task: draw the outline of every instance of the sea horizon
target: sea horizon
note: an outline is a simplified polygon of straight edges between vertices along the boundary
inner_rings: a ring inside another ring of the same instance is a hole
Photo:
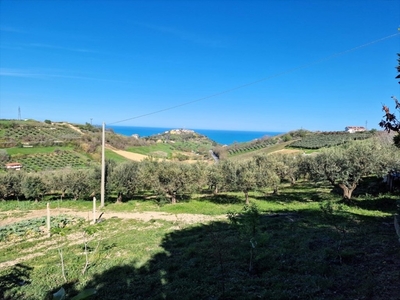
[[[153,127],[124,126],[112,125],[111,126],[107,126],[107,128],[112,129],[115,133],[120,134],[126,136],[138,135],[140,137],[146,137],[166,132],[167,131],[175,129],[187,129],[192,130],[207,137],[212,140],[222,145],[230,145],[235,143],[239,143],[248,142],[268,136],[270,137],[285,133],[286,132],[264,131],[256,131],[236,130],[206,129],[184,128]]]

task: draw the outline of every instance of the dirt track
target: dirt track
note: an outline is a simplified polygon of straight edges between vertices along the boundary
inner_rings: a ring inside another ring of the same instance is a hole
[[[141,161],[148,157],[148,156],[136,153],[134,153],[127,151],[122,150],[110,149],[111,150],[117,154],[118,154],[124,157],[134,161]]]
[[[120,212],[104,212],[102,218],[107,219],[111,218],[134,219],[144,221],[156,220],[176,221],[188,224],[207,222],[215,220],[221,220],[227,217],[223,216],[211,216],[199,214],[172,214],[161,212],[134,212],[130,213]],[[29,219],[42,217],[47,215],[47,209],[43,209],[41,210],[36,210],[28,212],[22,216],[13,216],[13,214],[22,212],[0,212],[0,226],[6,225]],[[65,214],[84,218],[89,221],[93,220],[93,215],[92,211],[77,211],[70,209],[61,209],[51,209],[51,215],[56,215]],[[97,217],[101,213],[97,211]]]

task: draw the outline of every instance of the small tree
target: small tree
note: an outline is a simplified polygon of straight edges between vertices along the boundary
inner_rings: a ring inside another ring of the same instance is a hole
[[[114,190],[118,192],[117,202],[121,204],[123,195],[129,195],[127,196],[133,195],[136,191],[140,189],[141,185],[141,181],[139,178],[139,162],[127,162],[117,165],[112,171],[110,177],[111,185]]]
[[[8,162],[10,158],[10,156],[5,149],[0,149],[0,164],[2,164]]]
[[[90,193],[90,175],[91,175],[89,170],[79,170],[81,169],[74,171],[67,174],[65,180],[67,181],[68,187],[68,192],[72,194],[73,196],[74,200],[77,200],[81,197]]]
[[[327,180],[333,186],[342,189],[344,199],[351,199],[353,191],[356,189],[363,177],[370,175],[382,175],[390,169],[390,164],[386,160],[389,149],[386,149],[381,145],[374,141],[359,141],[352,143],[348,146],[332,148],[326,149],[314,157],[308,160],[308,169],[310,177],[315,180]]]
[[[68,168],[64,168],[64,169],[57,171],[53,172],[49,181],[50,184],[54,190],[59,192],[60,194],[60,200],[62,201],[66,194],[68,190],[70,184],[70,180],[71,176],[70,173],[74,171]]]
[[[22,183],[24,176],[25,173],[20,171],[16,172],[11,171],[13,172],[7,172],[5,185],[6,185],[7,194],[8,196],[12,196],[19,200],[19,198],[22,194]]]
[[[160,162],[152,160],[145,160],[140,163],[138,173],[138,179],[142,188],[153,192],[160,196],[169,198],[172,204],[177,203],[177,195],[181,194],[190,194],[199,190],[205,183],[205,165],[198,163],[192,165],[178,162],[170,162],[164,161]]]
[[[279,160],[280,157],[276,155],[258,155],[253,158],[254,162],[257,167],[257,171],[258,183],[259,187],[268,187],[266,186],[272,187],[274,194],[278,194],[278,190],[282,179],[285,172],[286,167],[281,160]]]
[[[214,195],[217,195],[223,185],[224,179],[224,177],[222,172],[221,163],[216,163],[218,164],[213,164],[207,167],[207,171],[206,176],[207,184],[212,191]]]
[[[21,188],[22,192],[27,199],[35,199],[35,201],[38,201],[38,199],[43,197],[47,189],[46,185],[40,175],[29,175],[25,176],[22,182]]]
[[[237,177],[237,188],[243,192],[244,192],[245,196],[246,205],[250,205],[248,195],[249,191],[255,190],[258,186],[259,188],[259,183],[257,173],[257,167],[255,163],[251,160],[247,161],[238,163],[236,171]]]
[[[7,183],[6,174],[2,173],[0,173],[0,199],[4,200],[6,198],[8,194],[7,192],[7,188],[6,183]]]
[[[400,132],[400,123],[395,114],[391,113],[389,107],[383,104],[382,109],[385,113],[382,120],[380,121],[379,126],[383,128],[384,128],[384,130],[389,132],[392,131],[399,133],[398,134],[395,138],[394,136],[394,141],[396,145],[400,145],[400,140],[399,136]],[[398,64],[396,67],[398,73],[399,73],[395,78],[398,79],[400,78],[400,53],[397,54],[398,57],[397,62],[398,60]],[[395,109],[400,109],[400,104],[396,97],[392,95],[392,97],[395,102]],[[399,83],[400,85],[400,80]]]

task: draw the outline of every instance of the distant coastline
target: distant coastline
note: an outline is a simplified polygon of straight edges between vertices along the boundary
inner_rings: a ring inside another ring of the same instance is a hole
[[[216,142],[223,145],[230,145],[234,143],[238,143],[247,142],[267,136],[276,136],[285,132],[254,131],[248,131],[226,130],[195,129],[189,128],[196,132],[204,135]],[[161,133],[173,129],[178,129],[176,128],[148,127],[122,126],[106,126],[111,129],[116,133],[127,136],[132,136],[133,134],[137,134],[141,137],[145,137]]]

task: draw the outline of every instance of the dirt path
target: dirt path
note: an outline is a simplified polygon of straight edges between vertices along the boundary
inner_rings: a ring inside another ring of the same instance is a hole
[[[80,133],[80,134],[84,134],[83,133],[78,127],[76,127],[73,125],[69,123],[62,123],[60,124],[66,125],[72,129]]]
[[[280,149],[282,150],[278,150],[274,152],[271,153],[275,153],[290,154],[294,154],[303,153],[303,151],[294,149]]]
[[[188,224],[200,223],[218,220],[222,220],[227,217],[223,215],[217,216],[213,216],[198,214],[172,214],[161,212],[110,212],[106,211],[101,218],[107,219],[111,218],[134,219],[144,221],[157,220],[176,221]],[[47,216],[46,208],[41,210],[35,210],[25,213],[20,211],[4,212],[0,212],[0,226],[11,224],[21,221]],[[92,211],[76,211],[76,210],[61,208],[63,209],[51,209],[51,216],[65,214],[84,218],[89,221],[93,220],[93,215]],[[98,212],[97,218],[100,213],[101,212]],[[19,216],[15,216],[16,213]]]
[[[107,146],[107,150],[108,149],[124,157],[134,161],[141,161],[147,158],[149,156],[136,153],[128,152],[130,151],[119,150],[112,147]],[[195,163],[200,161],[198,160],[186,160],[182,162],[189,163]],[[212,163],[213,162],[207,161],[204,162],[208,163]],[[158,159],[161,160],[163,159]]]
[[[106,147],[110,150],[111,150],[116,153],[124,157],[134,161],[141,161],[148,157],[148,156],[136,153],[134,153],[127,151],[122,150],[118,150],[108,147]]]

